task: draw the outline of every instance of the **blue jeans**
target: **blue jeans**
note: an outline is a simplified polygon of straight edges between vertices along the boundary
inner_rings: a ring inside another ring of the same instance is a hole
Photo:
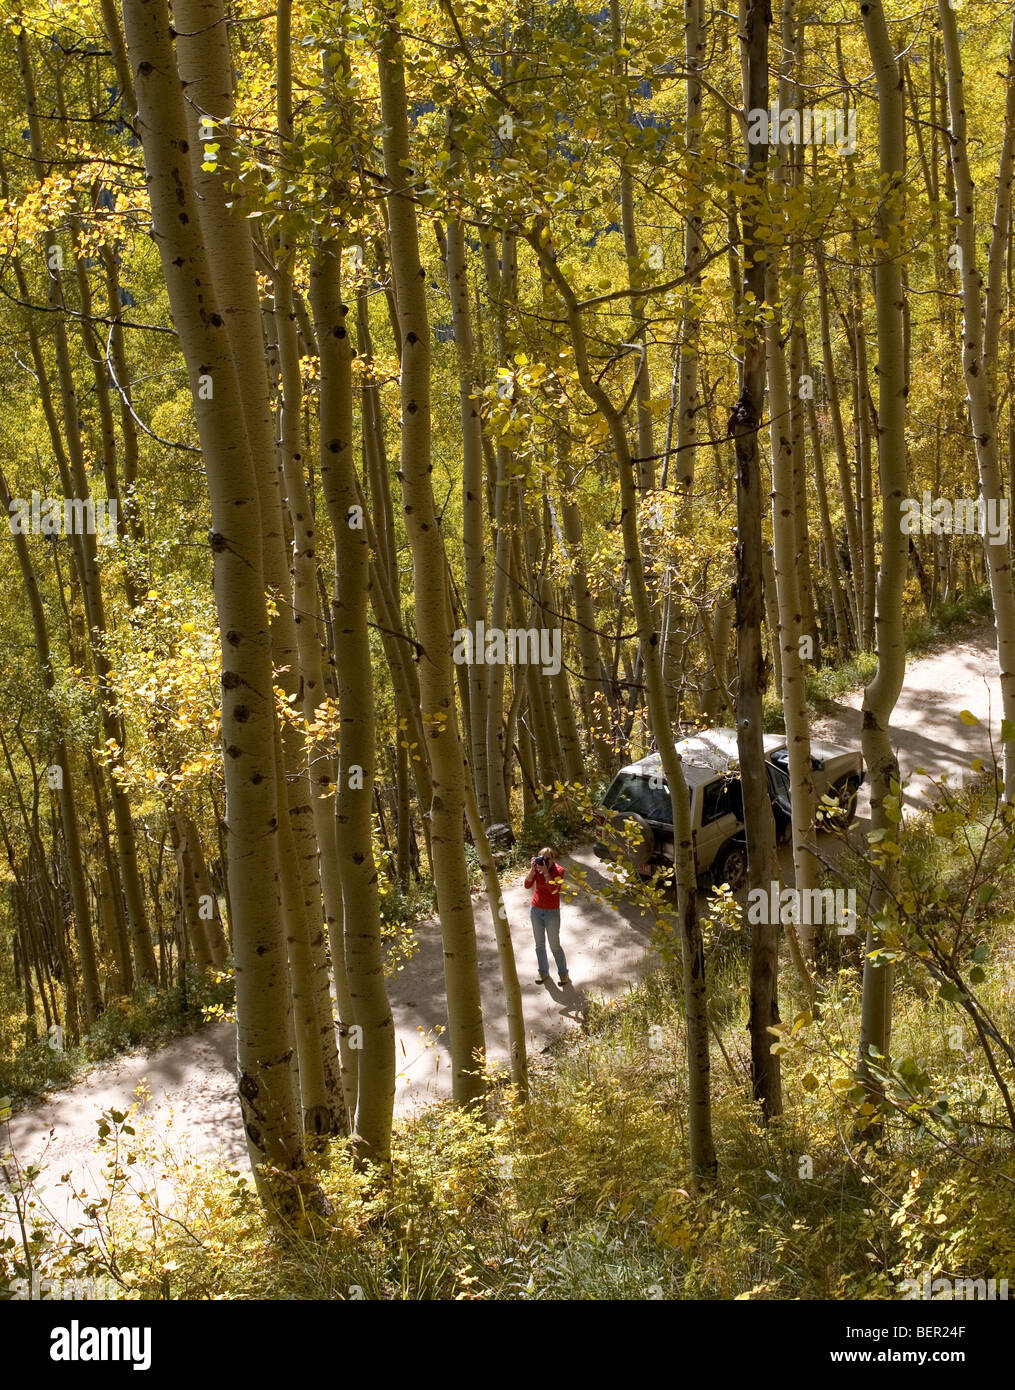
[[[560,921],[560,909],[544,909],[532,905],[530,911],[536,950],[538,970],[540,975],[547,975],[549,971],[546,948],[547,937],[561,979],[568,975],[567,962],[559,941]]]

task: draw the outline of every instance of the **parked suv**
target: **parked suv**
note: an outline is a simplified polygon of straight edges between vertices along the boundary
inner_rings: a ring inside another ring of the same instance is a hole
[[[696,875],[738,889],[746,879],[747,861],[736,730],[722,728],[702,731],[675,744],[691,797],[691,823]],[[658,753],[622,768],[610,785],[597,816],[595,853],[604,860],[625,862],[647,877],[658,867],[673,868],[674,842],[669,793],[662,775]],[[814,741],[811,746],[814,788],[819,805],[825,797],[825,824],[847,827],[854,816],[858,788],[866,778],[861,755],[837,745]],[[781,735],[763,736],[766,771],[778,838],[788,838],[791,825],[787,739]]]
[[[857,792],[867,777],[860,752],[835,744],[811,740],[811,764],[816,803],[823,813],[823,824],[829,828],[847,828],[855,816]],[[717,728],[702,731],[676,743],[676,749],[683,761],[725,770],[738,766],[739,753],[736,731],[730,728]],[[765,759],[789,777],[789,756],[786,735],[762,735]],[[822,798],[828,799],[822,807]]]
[[[856,813],[857,794],[866,777],[862,754],[833,743],[812,740],[810,745],[812,777],[817,805],[824,813],[825,824],[831,827],[846,829],[852,822]],[[766,757],[788,774],[788,749],[785,736],[768,734],[764,739]],[[822,798],[828,798],[823,807]]]
[[[647,878],[657,869],[672,870],[674,859],[674,838],[669,791],[662,774],[660,757],[656,753],[620,769],[606,793],[596,820],[596,855],[612,863],[624,862]],[[684,776],[690,793],[692,840],[696,876],[738,889],[747,878],[747,857],[741,780],[736,766],[708,749],[711,762],[694,762],[682,751]],[[786,773],[773,763],[766,761],[766,771],[778,835],[783,836],[790,826],[789,782]]]

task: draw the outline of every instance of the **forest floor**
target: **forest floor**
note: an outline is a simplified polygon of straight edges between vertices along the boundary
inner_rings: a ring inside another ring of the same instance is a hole
[[[97,1125],[104,1110],[138,1108],[136,1127],[168,1150],[243,1168],[246,1160],[233,1074],[234,1026],[227,1022],[206,1026],[152,1053],[136,1052],[96,1069],[72,1087],[18,1110],[10,1122],[9,1142],[20,1163],[45,1166],[38,1185],[51,1212],[64,1221],[78,1205],[61,1176],[69,1173],[76,1189],[101,1192],[105,1157],[96,1153]],[[521,981],[530,1055],[545,1052],[562,1034],[580,1025],[584,1001],[592,996],[616,997],[659,963],[651,948],[652,920],[631,906],[600,901],[596,891],[609,883],[589,844],[561,857],[565,865],[582,876],[588,888],[564,908],[562,937],[574,986],[536,985],[527,893],[519,876],[504,888]],[[905,802],[925,806],[936,795],[928,779],[914,774],[922,766],[936,778],[947,771],[952,785],[975,757],[989,757],[988,719],[999,752],[1000,704],[992,628],[969,629],[945,648],[911,661],[893,724],[903,775],[914,775]],[[389,982],[397,1043],[396,1113],[406,1115],[450,1093],[449,1058],[441,1035],[446,1024],[439,924],[429,920],[416,926],[419,950]],[[485,894],[475,901],[481,980],[489,1057],[501,1063],[507,1059],[507,1040],[494,934]],[[814,725],[814,736],[858,747],[862,692],[856,691],[827,707]],[[870,806],[866,785],[857,804],[861,832]],[[966,709],[983,722],[967,726],[958,717]],[[135,1101],[141,1086],[146,1098]]]

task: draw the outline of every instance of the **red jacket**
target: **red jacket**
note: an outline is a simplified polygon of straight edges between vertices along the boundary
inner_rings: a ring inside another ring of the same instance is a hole
[[[533,887],[531,905],[539,908],[552,910],[560,908],[560,886],[563,881],[565,872],[563,866],[555,862],[550,870],[545,870],[541,873],[536,869],[531,869],[523,882],[526,888]]]

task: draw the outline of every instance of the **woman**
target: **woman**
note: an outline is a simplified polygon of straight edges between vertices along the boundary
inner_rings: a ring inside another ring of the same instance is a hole
[[[545,846],[531,862],[529,872],[524,880],[524,887],[533,889],[530,912],[535,942],[538,974],[535,983],[544,984],[549,977],[546,943],[547,936],[558,969],[559,985],[563,987],[571,984],[566,959],[559,940],[560,920],[560,889],[564,876],[564,868],[554,860],[553,849]]]

